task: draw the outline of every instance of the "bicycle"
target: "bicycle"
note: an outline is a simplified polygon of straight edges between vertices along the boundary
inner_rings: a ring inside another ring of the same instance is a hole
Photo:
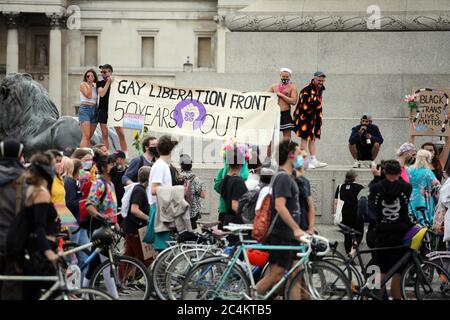
[[[342,299],[346,297],[351,299],[351,291],[346,278],[338,268],[326,262],[320,261],[314,262],[308,260],[309,256],[313,251],[313,247],[318,248],[325,246],[325,251],[316,253],[320,255],[328,253],[329,247],[328,239],[318,236],[302,236],[301,241],[307,245],[288,246],[255,244],[254,240],[244,240],[243,236],[246,231],[252,230],[252,225],[238,225],[230,224],[223,228],[239,235],[239,240],[231,256],[223,256],[208,258],[196,264],[187,274],[182,290],[182,296],[183,300],[244,299],[253,300],[257,296],[255,282],[247,253],[248,249],[267,250],[290,250],[297,251],[297,255],[300,259],[289,269],[278,283],[266,294],[257,298],[263,300],[270,299],[292,276],[292,280],[284,289],[284,299],[290,299],[301,298],[314,299],[335,298]],[[238,262],[241,256],[245,257],[243,262]]]
[[[106,225],[94,231],[92,235],[92,241],[84,245],[76,247],[65,252],[68,256],[95,246],[95,250],[80,264],[80,270],[85,270],[99,257],[102,252],[105,253],[106,259],[98,265],[92,273],[89,283],[89,287],[94,288],[101,288],[108,292],[119,299],[128,299],[126,298],[148,300],[151,293],[150,280],[150,276],[144,264],[136,258],[118,255],[114,250],[115,244],[115,233],[112,226]],[[65,248],[73,247],[76,245],[70,242],[65,242]]]
[[[54,282],[54,284],[47,290],[42,295],[39,300],[79,300],[83,299],[104,300],[115,300],[110,295],[103,291],[92,288],[81,288],[80,286],[81,278],[80,280],[81,272],[78,266],[73,266],[75,265],[68,266],[64,257],[67,253],[58,253],[59,257],[56,264],[56,276],[35,276],[0,275],[0,281],[33,281]]]
[[[403,299],[425,299],[427,296],[436,298],[438,296],[449,299],[449,292],[446,288],[441,286],[442,282],[449,284],[449,274],[440,266],[430,261],[424,260],[419,253],[419,248],[415,249],[409,249],[395,265],[389,270],[376,288],[374,288],[374,284],[369,282],[370,278],[368,268],[363,262],[362,255],[375,252],[399,249],[405,249],[405,246],[386,247],[360,250],[358,244],[355,248],[355,254],[346,259],[344,264],[340,261],[336,260],[337,264],[346,275],[351,275],[350,281],[356,280],[357,284],[353,289],[356,299],[371,298],[377,300],[383,300],[377,293],[378,288],[383,288],[393,276],[396,273],[403,267],[405,268],[401,276],[401,294]],[[339,226],[342,232],[352,236],[352,242],[355,243],[357,237],[361,236],[361,233],[340,223]],[[357,257],[358,263],[361,268],[361,272],[356,268],[354,262]],[[333,258],[327,261],[334,263]]]

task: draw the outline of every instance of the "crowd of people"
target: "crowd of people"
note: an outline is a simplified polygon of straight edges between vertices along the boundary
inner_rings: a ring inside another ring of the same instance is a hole
[[[368,246],[372,248],[402,246],[405,234],[416,224],[432,229],[438,235],[433,241],[433,250],[450,250],[450,225],[444,221],[447,214],[449,192],[445,186],[449,183],[450,169],[444,172],[439,160],[439,155],[436,147],[431,141],[423,144],[419,150],[411,143],[405,143],[396,151],[396,159],[383,161],[378,165],[374,164],[371,170],[374,177],[367,188],[356,182],[357,174],[353,169],[346,172],[345,181],[336,188],[334,212],[339,209],[337,204],[339,200],[343,201],[342,214],[342,223],[364,234],[364,223],[369,222],[366,238]],[[394,250],[380,251],[373,255],[374,261],[380,268],[382,277],[401,259],[407,248]],[[360,194],[368,194],[369,207],[373,212],[373,220],[366,221],[359,211],[358,203],[360,198]],[[403,269],[399,269],[393,278],[391,288],[393,299],[400,299],[400,274]],[[350,254],[355,245],[359,245],[363,237],[359,237],[357,243],[352,243],[351,235],[345,235],[344,244],[346,253]],[[444,177],[447,178],[442,186]]]
[[[37,274],[36,261],[46,260],[45,270],[51,273],[58,257],[56,235],[63,230],[67,231],[72,242],[81,245],[88,243],[93,232],[107,222],[124,233],[125,255],[135,257],[149,267],[153,258],[144,259],[142,242],[151,243],[157,252],[167,249],[170,238],[190,239],[201,216],[201,200],[207,196],[204,184],[194,172],[192,158],[187,154],[180,154],[178,169],[172,162],[172,153],[178,142],[167,134],[158,138],[148,135],[142,141],[142,155],[129,159],[122,127],[116,127],[122,149],[110,152],[107,124],[109,91],[112,80],[112,65],[101,65],[103,80],[98,81],[95,70],[87,70],[80,86],[81,105],[79,115],[82,137],[80,148],[39,152],[26,159],[23,144],[13,139],[6,139],[0,143],[0,274]],[[266,195],[271,192],[273,201],[271,208],[273,222],[266,243],[274,245],[294,245],[304,233],[313,234],[315,230],[315,210],[309,181],[305,176],[306,170],[326,166],[315,157],[315,142],[321,135],[323,86],[326,76],[321,72],[316,72],[310,84],[298,92],[290,80],[292,70],[281,68],[281,83],[271,86],[269,91],[277,93],[281,110],[281,129],[284,138],[277,146],[269,146],[269,154],[274,153],[274,158],[267,157],[262,163],[259,147],[228,140],[223,147],[223,167],[219,169],[214,180],[214,189],[220,199],[218,210],[219,230],[232,223],[242,224],[261,207]],[[364,234],[364,221],[358,211],[359,196],[366,191],[374,218],[369,224],[366,242],[372,246],[381,247],[401,245],[404,234],[416,223],[428,226],[441,235],[440,247],[450,240],[450,230],[445,230],[444,217],[450,201],[449,178],[441,185],[450,172],[444,173],[440,163],[438,151],[433,143],[424,143],[418,151],[412,143],[404,143],[397,151],[393,160],[382,161],[378,166],[375,161],[383,141],[380,131],[369,115],[364,115],[353,129],[349,141],[349,149],[355,161],[354,168],[360,167],[362,161],[369,161],[374,178],[367,188],[357,182],[357,172],[351,169],[346,173],[344,183],[338,186],[335,193],[335,213],[341,200],[342,223]],[[277,283],[294,261],[296,254],[287,250],[274,250],[269,253],[269,271],[256,285],[257,292],[262,295]],[[14,281],[0,282],[1,299],[37,299],[44,284],[38,282],[23,284]],[[8,237],[20,212],[26,217],[27,225],[24,248],[29,257],[25,258],[9,247]],[[383,275],[399,260],[406,249],[399,249],[388,253],[382,252],[373,256]],[[76,223],[67,227],[62,224],[60,211],[67,208]],[[91,147],[91,138],[99,122],[104,142]],[[399,274],[395,274],[392,285],[392,296],[396,299],[400,297]],[[99,259],[83,275],[83,284],[87,284],[92,270],[105,258],[101,253]],[[349,254],[362,237],[355,244],[347,235],[344,240],[344,251]],[[252,213],[243,212],[243,199],[253,199]],[[85,252],[78,252],[76,258],[80,265],[87,257]],[[299,145],[291,139],[291,130],[302,140]],[[237,238],[229,237],[231,244],[238,242]],[[297,106],[291,118],[291,105]],[[146,228],[144,236],[139,235],[142,228]]]

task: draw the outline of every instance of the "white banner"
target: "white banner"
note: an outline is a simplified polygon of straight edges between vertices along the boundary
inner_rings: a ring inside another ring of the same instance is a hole
[[[110,92],[109,103],[108,126],[118,126],[127,128],[127,123],[133,124],[130,128],[136,129],[137,121],[128,121],[139,115],[144,116],[144,124],[152,132],[221,140],[230,137],[235,137],[239,142],[263,146],[269,144],[272,139],[275,127],[279,126],[279,113],[278,99],[275,93],[259,92],[248,92],[244,93],[233,90],[213,88],[203,88],[199,89],[170,87],[147,82],[145,80],[114,77]]]

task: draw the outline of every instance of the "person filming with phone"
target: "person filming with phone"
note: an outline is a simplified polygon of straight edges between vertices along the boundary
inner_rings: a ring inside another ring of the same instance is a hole
[[[353,167],[354,168],[358,168],[362,166],[362,161],[371,161],[370,165],[371,167],[375,165],[374,159],[375,160],[380,150],[380,147],[383,142],[383,138],[378,127],[372,123],[372,118],[368,115],[363,115],[360,120],[360,125],[353,127],[349,140],[349,148],[352,156],[355,161]]]

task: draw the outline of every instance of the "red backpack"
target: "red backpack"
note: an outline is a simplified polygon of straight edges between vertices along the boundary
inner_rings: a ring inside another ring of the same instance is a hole
[[[276,177],[281,173],[277,173],[272,177],[269,188],[269,192],[264,198],[262,204],[260,208],[256,210],[255,216],[253,221],[252,238],[256,240],[261,243],[264,243],[267,239],[271,232],[278,217],[277,213],[275,217],[272,222],[272,211],[274,207],[272,192],[272,187]]]

